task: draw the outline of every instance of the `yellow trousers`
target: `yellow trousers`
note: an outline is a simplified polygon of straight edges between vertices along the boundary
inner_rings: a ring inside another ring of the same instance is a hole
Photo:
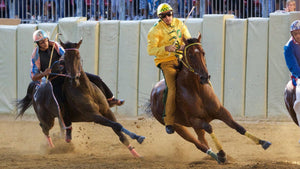
[[[166,84],[168,87],[168,91],[165,110],[165,115],[166,115],[164,119],[165,125],[173,125],[175,120],[175,115],[174,115],[176,108],[176,85],[176,78],[177,72],[175,68],[174,69],[175,64],[176,66],[178,65],[178,61],[177,60],[173,60],[171,61],[160,63],[160,68],[162,69],[164,76]]]

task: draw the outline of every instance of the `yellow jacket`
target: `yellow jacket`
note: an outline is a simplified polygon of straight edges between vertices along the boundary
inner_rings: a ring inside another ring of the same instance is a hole
[[[157,67],[160,63],[169,61],[177,59],[174,52],[169,52],[165,51],[165,46],[168,46],[174,44],[178,39],[179,45],[184,45],[183,41],[182,40],[183,34],[186,39],[187,39],[191,37],[191,36],[186,26],[187,25],[183,25],[183,22],[176,18],[173,18],[172,22],[170,26],[166,25],[161,19],[156,23],[154,25],[149,31],[147,39],[148,42],[147,49],[149,55],[155,56],[154,62]]]

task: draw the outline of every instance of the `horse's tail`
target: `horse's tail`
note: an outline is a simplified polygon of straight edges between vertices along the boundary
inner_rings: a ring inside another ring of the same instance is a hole
[[[144,109],[147,116],[152,117],[153,117],[152,111],[151,108],[151,103],[149,99],[144,105],[145,109]]]
[[[22,99],[17,101],[17,108],[20,109],[21,109],[18,113],[16,119],[21,116],[23,116],[23,115],[27,109],[31,106],[32,106],[33,102],[32,101],[33,96],[33,92],[35,88],[35,86],[36,86],[34,82],[31,82],[28,87],[27,89],[27,93],[25,97]]]

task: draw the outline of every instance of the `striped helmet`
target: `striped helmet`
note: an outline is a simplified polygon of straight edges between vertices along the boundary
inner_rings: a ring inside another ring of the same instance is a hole
[[[290,29],[291,32],[296,30],[300,30],[300,20],[296,20],[291,24]]]
[[[39,29],[40,30],[36,30],[33,34],[33,41],[36,43],[44,39],[48,38],[48,34],[43,30]]]
[[[171,6],[170,5],[166,3],[163,3],[159,5],[157,9],[157,16],[158,16],[162,13],[164,12],[173,10]]]

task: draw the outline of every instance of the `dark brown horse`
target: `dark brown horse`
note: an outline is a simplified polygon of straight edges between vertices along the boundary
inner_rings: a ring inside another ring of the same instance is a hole
[[[183,39],[186,45],[184,51],[183,58],[180,63],[176,82],[177,83],[176,100],[176,107],[174,128],[177,133],[186,140],[192,143],[203,152],[208,154],[220,163],[224,163],[226,160],[226,156],[220,143],[217,139],[213,131],[212,127],[209,123],[215,119],[219,119],[241,134],[246,136],[253,140],[256,144],[260,144],[266,150],[272,143],[260,139],[254,136],[247,131],[240,125],[234,121],[229,111],[224,108],[215,94],[213,89],[209,81],[210,76],[209,76],[204,55],[204,51],[200,43],[201,35],[197,38]],[[166,87],[164,80],[159,81],[151,91],[150,106],[152,113],[157,120],[162,124],[165,124],[162,117],[164,109],[163,98],[164,100],[164,91]],[[216,154],[211,150],[205,138],[205,131],[210,134],[216,146],[218,153]],[[192,127],[199,138],[195,138],[188,130],[187,127]]]
[[[292,119],[296,124],[298,127],[299,125],[296,113],[295,112],[293,107],[294,105],[294,103],[296,99],[295,86],[294,87],[291,80],[287,83],[284,93],[284,99],[286,107]]]
[[[80,60],[79,48],[82,42],[80,39],[79,43],[73,43],[69,42],[65,43],[61,42],[62,47],[64,47],[66,52],[64,56],[66,74],[63,86],[63,90],[66,100],[64,104],[64,108],[65,112],[70,112],[70,120],[73,122],[94,122],[112,128],[114,132],[118,135],[119,139],[130,151],[135,157],[139,157],[139,155],[131,145],[126,137],[122,132],[128,135],[133,139],[135,139],[141,144],[145,138],[129,131],[122,126],[116,119],[107,102],[106,98],[102,92],[97,86],[90,82],[82,67]],[[44,133],[47,137],[49,144],[53,146],[53,144],[49,135],[49,130],[54,126],[54,117],[63,117],[59,114],[60,110],[57,110],[59,107],[57,103],[53,103],[52,99],[47,99],[52,92],[51,88],[51,83],[47,82],[45,85],[50,87],[45,87],[41,86],[38,90],[45,89],[46,91],[39,95],[45,97],[40,99],[39,98],[35,99],[31,96],[34,90],[31,84],[27,93],[27,94],[19,103],[19,108],[22,108],[18,115],[23,115],[25,111],[30,105],[33,102],[34,107]]]

